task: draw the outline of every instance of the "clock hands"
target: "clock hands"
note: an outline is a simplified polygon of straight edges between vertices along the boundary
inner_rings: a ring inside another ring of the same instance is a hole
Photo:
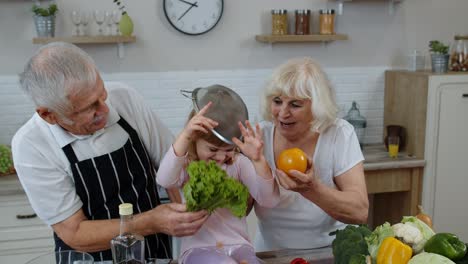
[[[198,7],[197,2],[193,3],[183,0],[178,0],[184,3],[188,4],[192,6]]]
[[[178,19],[179,20],[183,18],[181,17],[184,17],[194,6],[197,7],[198,7],[197,4],[199,2],[196,2],[192,4],[191,5]]]

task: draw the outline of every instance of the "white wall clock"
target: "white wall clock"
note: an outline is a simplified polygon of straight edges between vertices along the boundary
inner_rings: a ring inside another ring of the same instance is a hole
[[[193,35],[198,35],[206,33],[215,27],[220,20],[223,12],[223,0],[164,0],[163,4],[165,15],[168,20],[173,27],[184,34]]]

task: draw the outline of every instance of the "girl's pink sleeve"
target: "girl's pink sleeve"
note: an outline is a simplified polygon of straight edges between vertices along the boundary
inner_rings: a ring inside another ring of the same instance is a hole
[[[264,207],[270,208],[274,207],[279,203],[280,199],[279,187],[277,182],[273,175],[271,179],[265,179],[257,174],[254,167],[252,163],[248,158],[241,154],[240,153],[236,160],[239,169],[239,173],[240,181],[248,187],[250,193],[257,203]]]
[[[187,179],[187,174],[185,170],[185,166],[187,157],[186,156],[178,157],[175,153],[172,146],[166,153],[162,161],[161,162],[156,175],[156,180],[158,184],[165,188],[172,188],[176,187],[181,188]]]

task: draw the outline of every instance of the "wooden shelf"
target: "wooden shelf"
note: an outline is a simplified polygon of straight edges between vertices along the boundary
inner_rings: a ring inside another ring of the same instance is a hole
[[[456,40],[468,40],[468,35],[457,35],[453,38]]]
[[[344,34],[324,35],[316,34],[314,35],[256,35],[255,38],[257,41],[267,43],[283,43],[304,42],[326,42],[340,40],[347,40],[348,36]]]
[[[136,36],[72,36],[70,37],[37,37],[32,40],[33,44],[46,44],[52,42],[59,41],[72,43],[77,44],[104,44],[127,43],[131,43],[136,41]]]
[[[354,2],[352,1],[358,2],[358,0],[333,0],[338,3],[337,6],[337,13],[338,15],[342,15],[343,13],[343,6],[345,2]],[[388,3],[388,7],[389,5],[388,11],[390,15],[393,15],[395,10],[395,5],[398,3],[402,2],[404,0],[386,0]]]

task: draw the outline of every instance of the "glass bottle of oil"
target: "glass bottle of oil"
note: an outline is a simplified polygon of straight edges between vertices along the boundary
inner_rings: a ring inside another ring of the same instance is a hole
[[[113,264],[144,264],[145,260],[144,243],[145,245],[144,237],[140,235],[133,233],[133,207],[131,203],[124,203],[119,205],[120,223],[120,234],[116,237],[111,240],[111,248],[113,260]]]

